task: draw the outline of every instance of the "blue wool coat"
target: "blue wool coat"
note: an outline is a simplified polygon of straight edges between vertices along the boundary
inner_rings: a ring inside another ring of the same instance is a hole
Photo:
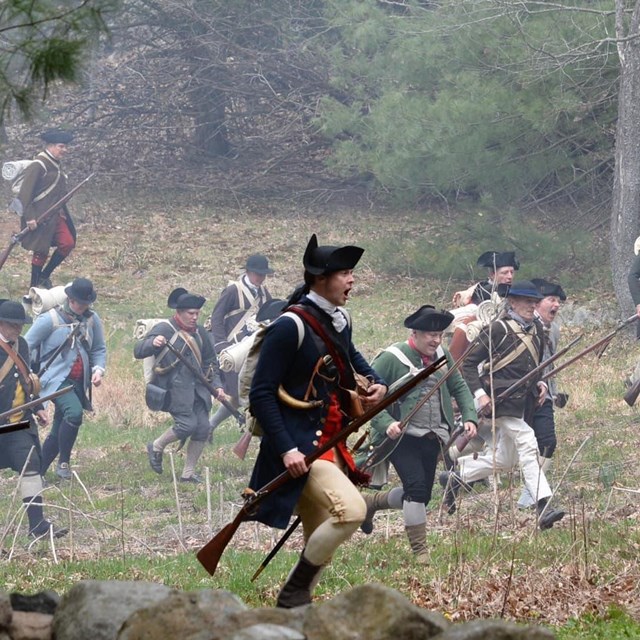
[[[318,359],[327,354],[327,349],[310,327],[305,324],[304,337],[298,349],[299,334],[295,320],[283,315],[267,328],[261,349],[249,396],[251,410],[261,425],[264,433],[250,482],[250,487],[255,490],[261,488],[285,470],[281,455],[296,447],[307,456],[316,449],[323,430],[323,425],[328,409],[328,399],[335,387],[316,376],[315,383],[317,398],[324,401],[323,407],[307,410],[294,409],[278,401],[277,390],[281,384],[290,395],[298,399],[303,398]],[[286,528],[308,476],[304,477],[289,480],[284,486],[261,501],[257,512],[252,518],[271,526],[281,528]],[[353,345],[351,328],[348,324],[337,337],[342,344],[355,371],[378,383],[385,383]],[[330,317],[304,296],[300,303],[311,307],[330,324]]]
[[[85,392],[91,387],[91,376],[94,371],[99,370],[104,373],[106,366],[106,345],[102,323],[96,312],[86,311],[81,320],[83,326],[80,332],[80,339],[76,338],[61,352],[41,378],[42,392],[43,396],[56,391],[68,376],[79,353],[83,363],[84,372],[83,388]],[[40,347],[40,363],[42,367],[59,345],[63,343],[74,327],[59,307],[37,317],[25,336],[31,353]],[[86,397],[81,399],[85,409],[92,409]],[[72,323],[77,322],[77,318],[72,318]],[[54,313],[57,319],[54,323]]]

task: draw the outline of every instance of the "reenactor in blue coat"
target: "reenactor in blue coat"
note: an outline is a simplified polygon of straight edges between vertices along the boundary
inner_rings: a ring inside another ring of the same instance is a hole
[[[305,285],[297,302],[266,329],[250,392],[250,406],[264,433],[250,483],[251,489],[257,490],[287,469],[293,479],[261,501],[254,519],[271,526],[285,529],[295,508],[302,520],[305,545],[298,562],[279,593],[277,607],[290,608],[311,603],[311,591],[323,566],[328,563],[339,546],[357,530],[365,518],[366,505],[355,484],[364,481],[345,445],[335,448],[307,467],[305,458],[344,426],[356,409],[350,404],[355,388],[354,371],[368,378],[371,384],[362,399],[364,406],[371,406],[384,398],[386,385],[352,344],[351,320],[343,306],[347,301],[354,283],[353,271],[364,250],[354,246],[319,246],[314,234],[308,243],[303,260]],[[302,324],[296,321],[296,311],[301,311]]]

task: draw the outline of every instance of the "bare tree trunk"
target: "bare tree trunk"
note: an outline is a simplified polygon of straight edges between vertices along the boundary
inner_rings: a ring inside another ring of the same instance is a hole
[[[640,234],[640,41],[638,28],[640,21],[640,0],[636,0],[630,20],[627,24],[623,15],[625,0],[616,0],[618,51],[620,62],[620,83],[618,101],[618,114],[615,149],[615,170],[613,192],[613,205],[611,221],[611,234],[610,258],[614,288],[619,304],[625,315],[630,315],[634,307],[632,302],[627,283],[627,276],[634,257],[633,250],[634,239]]]

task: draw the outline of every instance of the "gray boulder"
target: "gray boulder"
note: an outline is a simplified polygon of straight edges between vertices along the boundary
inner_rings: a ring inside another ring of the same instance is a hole
[[[304,623],[304,632],[308,640],[426,640],[437,636],[447,630],[450,624],[442,615],[419,608],[395,590],[376,584],[367,584],[353,589],[337,596],[330,601],[314,604],[306,609]]]
[[[230,640],[305,640],[305,636],[301,633],[290,628],[271,624],[256,624],[245,628],[232,636]]]
[[[498,620],[478,620],[453,626],[440,636],[437,640],[484,640],[488,639],[495,640],[552,640],[556,637],[551,631],[543,627],[535,626],[523,626],[510,622]]]
[[[147,640],[151,637],[155,640],[183,640],[199,638],[212,640],[215,636],[214,630],[220,622],[227,618],[229,614],[246,610],[246,605],[236,596],[228,591],[218,590],[203,590],[196,592],[174,592],[167,597],[135,612],[126,620],[117,636],[117,640]]]
[[[133,612],[162,600],[166,598],[172,591],[169,587],[159,584],[145,582],[109,581],[81,581],[73,586],[63,597],[54,615],[53,624],[54,637],[59,640],[115,640],[121,626]]]

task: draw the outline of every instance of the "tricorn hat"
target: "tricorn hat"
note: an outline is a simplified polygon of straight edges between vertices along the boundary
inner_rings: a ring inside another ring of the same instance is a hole
[[[531,281],[541,293],[543,297],[550,296],[557,296],[561,301],[565,301],[567,297],[564,291],[560,285],[541,278],[533,278]]]
[[[45,131],[40,135],[41,139],[48,144],[66,144],[70,143],[73,139],[73,135],[71,132],[60,129],[49,129]]]
[[[497,269],[503,267],[510,266],[517,270],[519,269],[520,264],[513,251],[508,252],[486,251],[477,259],[477,266],[484,267],[491,269]]]
[[[15,324],[31,324],[32,321],[30,317],[26,315],[25,309],[20,303],[5,299],[0,299],[0,321]]]
[[[437,311],[433,305],[423,305],[416,311],[405,319],[404,324],[406,328],[422,331],[437,332],[444,331],[450,325],[454,318],[453,314],[445,310]]]
[[[310,238],[303,257],[303,263],[305,270],[313,275],[325,275],[337,271],[347,269],[352,269],[356,266],[365,249],[355,246],[349,245],[341,247],[327,245],[323,246],[318,246],[317,237],[315,233]]]
[[[79,277],[74,279],[72,283],[65,288],[64,291],[68,298],[72,298],[83,304],[91,304],[97,299],[97,294],[93,287],[92,282],[86,278]]]
[[[523,297],[532,298],[540,300],[544,297],[532,282],[524,280],[515,282],[511,286],[507,294],[508,297]]]
[[[287,301],[282,299],[275,298],[266,302],[261,306],[256,315],[256,321],[259,322],[272,321],[279,316],[287,305]]]
[[[268,259],[263,255],[259,254],[255,254],[248,257],[246,263],[245,270],[263,275],[269,275],[274,273],[273,269],[269,268]]]
[[[185,289],[181,287],[178,287],[169,294],[167,304],[169,308],[178,310],[183,309],[201,309],[206,301],[204,297],[196,294],[190,293]]]

